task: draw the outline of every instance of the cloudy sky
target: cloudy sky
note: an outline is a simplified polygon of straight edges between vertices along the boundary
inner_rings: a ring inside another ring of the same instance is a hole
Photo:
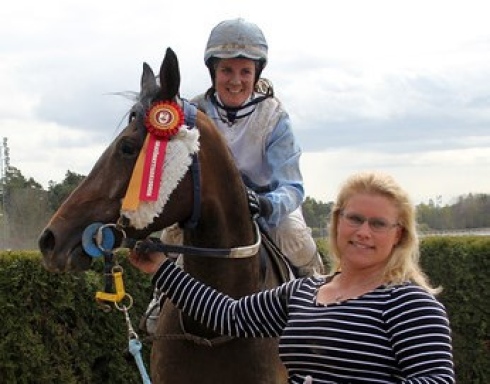
[[[269,43],[269,63],[263,74],[273,82],[276,93],[290,113],[297,138],[303,149],[302,167],[307,195],[326,202],[334,199],[340,183],[352,172],[367,169],[379,169],[393,174],[408,190],[417,204],[441,197],[443,204],[451,203],[456,197],[470,193],[490,193],[490,27],[487,0],[306,0],[291,3],[257,0],[240,1],[88,0],[18,0],[3,4],[0,17],[0,136],[8,139],[11,165],[47,188],[49,181],[62,182],[67,170],[85,175],[120,129],[131,102],[115,93],[138,91],[143,61],[158,70],[166,48],[171,46],[179,57],[182,79],[181,95],[189,98],[208,89],[209,78],[203,62],[203,52],[211,28],[223,19],[243,17],[258,24],[263,30]]]

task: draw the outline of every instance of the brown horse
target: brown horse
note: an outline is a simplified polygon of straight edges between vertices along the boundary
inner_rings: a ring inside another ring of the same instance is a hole
[[[249,212],[245,188],[226,143],[211,121],[204,113],[194,109],[195,127],[180,128],[198,132],[198,149],[185,164],[185,170],[159,211],[137,223],[130,215],[123,220],[124,212],[122,205],[138,157],[148,133],[145,124],[149,109],[157,102],[168,100],[184,105],[179,97],[180,75],[176,54],[168,48],[159,73],[160,86],[150,66],[144,64],[138,101],[131,110],[128,125],[103,153],[89,174],[52,217],[39,239],[39,246],[44,258],[43,263],[49,271],[82,271],[90,268],[92,260],[82,245],[83,230],[95,222],[107,224],[131,221],[123,227],[126,237],[134,239],[143,239],[153,233],[176,223],[184,224],[184,246],[210,253],[209,257],[183,254],[183,268],[200,280],[234,297],[238,297],[277,285],[281,282],[271,265],[270,259],[264,261],[258,252],[237,258],[220,256],[219,251],[232,250],[231,255],[240,253],[235,251],[257,243],[257,233]],[[162,310],[152,348],[150,367],[153,383],[206,384],[228,383],[245,384],[273,384],[286,382],[285,370],[278,357],[276,339],[229,339],[220,337],[204,327],[184,316],[167,301]],[[161,185],[167,183],[165,167]]]

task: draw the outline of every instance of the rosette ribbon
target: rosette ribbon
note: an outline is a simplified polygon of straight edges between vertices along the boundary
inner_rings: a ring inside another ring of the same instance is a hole
[[[141,201],[156,201],[159,195],[161,180],[163,176],[163,168],[168,141],[177,134],[184,121],[184,115],[182,110],[176,102],[170,101],[161,101],[155,103],[148,109],[145,119],[145,126],[148,132],[132,173],[132,175],[122,206],[123,210],[135,211]]]

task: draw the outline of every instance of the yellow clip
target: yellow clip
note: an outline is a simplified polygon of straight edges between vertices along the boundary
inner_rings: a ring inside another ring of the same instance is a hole
[[[120,302],[126,295],[121,271],[113,272],[113,276],[115,289],[116,293],[109,293],[101,291],[96,292],[96,300],[115,302]]]

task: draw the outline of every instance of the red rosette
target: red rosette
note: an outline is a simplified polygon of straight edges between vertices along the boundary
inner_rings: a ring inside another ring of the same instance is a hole
[[[145,126],[150,133],[158,138],[169,138],[175,135],[184,122],[184,114],[180,106],[176,102],[170,101],[161,101],[153,104],[146,113]]]

